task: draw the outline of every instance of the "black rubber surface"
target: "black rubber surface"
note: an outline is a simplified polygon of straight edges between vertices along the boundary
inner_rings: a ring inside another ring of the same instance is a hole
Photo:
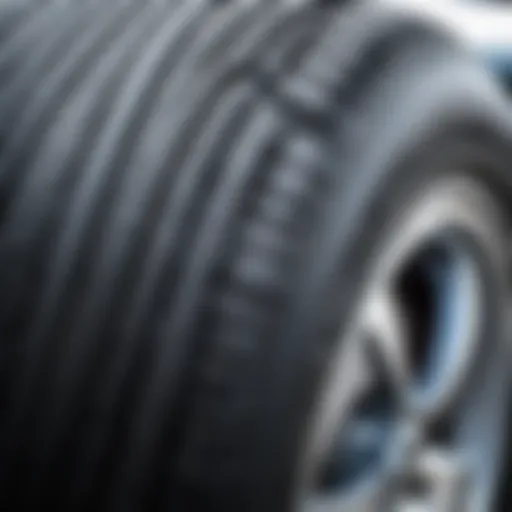
[[[393,160],[401,153],[382,127],[382,117],[404,86],[409,104],[432,103],[446,117],[435,130],[450,130],[465,114],[482,127],[484,152],[497,146],[497,169],[508,159],[509,126],[501,119],[471,60],[447,37],[424,24],[375,7],[342,7],[335,2],[251,2],[99,0],[26,2],[0,6],[0,328],[2,343],[0,366],[0,510],[132,511],[284,511],[289,507],[291,475],[299,450],[299,438],[339,317],[340,291],[356,289],[349,274],[333,294],[322,287],[343,251],[330,208],[346,204],[342,217],[370,234],[363,213],[376,189],[387,190],[379,176],[356,163],[369,148]],[[452,110],[443,108],[455,94],[421,89],[420,78],[405,87],[409,74],[458,67],[468,92]],[[397,113],[397,140],[407,145],[408,112]],[[314,297],[330,305],[321,312],[299,314]],[[420,112],[419,122],[430,128],[436,109]],[[327,337],[322,347],[311,347],[320,332]],[[500,169],[491,180],[507,184]],[[382,175],[392,167],[382,164]]]

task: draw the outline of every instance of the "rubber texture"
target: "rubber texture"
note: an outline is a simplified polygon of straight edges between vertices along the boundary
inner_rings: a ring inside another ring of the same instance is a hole
[[[331,294],[320,285],[328,280],[317,272],[338,268],[349,242],[328,248],[342,235],[335,235],[329,208],[339,205],[341,218],[355,218],[355,226],[364,226],[362,211],[373,188],[369,175],[352,164],[372,140],[379,149],[385,142],[364,124],[376,121],[393,80],[401,87],[417,61],[437,69],[449,64],[479,76],[476,65],[449,37],[420,21],[374,6],[340,6],[333,2],[247,2],[92,0],[62,3],[50,0],[6,7],[0,22],[0,112],[0,270],[2,347],[0,401],[0,509],[4,510],[143,511],[282,511],[291,509],[293,473],[309,408],[342,315],[334,310],[341,298],[313,318],[304,308],[320,289],[322,305]],[[500,155],[507,154],[511,127],[483,100],[481,115],[474,103],[493,94],[476,84],[459,110],[482,121]],[[357,289],[345,273],[339,291]],[[312,346],[320,331],[326,340],[322,348]],[[443,100],[424,90],[439,108]],[[434,114],[422,113],[426,127]],[[420,90],[418,79],[409,87]]]

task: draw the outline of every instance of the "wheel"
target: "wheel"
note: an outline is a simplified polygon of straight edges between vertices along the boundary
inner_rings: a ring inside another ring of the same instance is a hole
[[[493,510],[502,469],[509,398],[509,247],[512,140],[512,114],[502,91],[456,40],[424,21],[375,5],[314,2],[92,2],[27,4],[1,26],[0,60],[8,71],[0,87],[0,271],[2,348],[0,394],[0,510],[146,511],[329,512],[382,511],[483,512]]]
[[[306,475],[315,478],[302,499],[305,511],[355,510],[380,510],[387,505],[405,510],[490,510],[492,496],[504,434],[502,423],[506,402],[501,401],[508,366],[502,362],[507,352],[489,346],[481,340],[495,339],[493,332],[499,322],[494,316],[496,303],[504,304],[506,275],[503,256],[506,252],[504,220],[494,209],[495,202],[486,194],[482,185],[458,174],[435,179],[401,200],[402,207],[391,227],[385,231],[373,256],[364,285],[354,302],[357,306],[343,333],[343,342],[332,358],[313,419],[304,469]]]

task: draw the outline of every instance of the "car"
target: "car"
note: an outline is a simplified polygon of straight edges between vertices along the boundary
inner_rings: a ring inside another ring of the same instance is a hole
[[[508,5],[489,2],[266,0],[3,0],[0,13],[0,511],[42,510],[84,512],[487,512],[511,509],[502,482],[507,478],[511,359],[512,105],[510,99],[512,17]]]

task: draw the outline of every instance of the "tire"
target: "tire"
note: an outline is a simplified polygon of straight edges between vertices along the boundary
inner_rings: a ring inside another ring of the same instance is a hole
[[[0,87],[0,268],[2,352],[0,398],[0,509],[4,510],[147,511],[325,512],[352,507],[337,483],[320,496],[315,448],[340,408],[337,381],[345,370],[353,321],[364,308],[382,255],[420,209],[438,200],[453,214],[443,226],[442,248],[455,262],[474,254],[479,277],[477,345],[450,393],[423,433],[453,456],[462,447],[486,469],[462,499],[472,500],[471,512],[491,510],[501,465],[509,391],[506,327],[509,204],[512,191],[512,118],[506,98],[476,60],[440,29],[379,6],[273,2],[90,2],[29,4],[11,14],[16,26],[0,23],[0,60],[8,72]],[[394,446],[410,445],[396,403],[404,385],[396,382],[397,367],[380,344],[376,354],[380,392],[388,386]],[[408,481],[406,461],[416,456],[400,455],[400,470],[378,470],[372,512],[403,499],[393,481]],[[422,340],[422,325],[413,319],[405,330]],[[449,429],[439,417],[456,415]],[[460,237],[462,250],[447,251]],[[378,410],[389,400],[378,395]]]

